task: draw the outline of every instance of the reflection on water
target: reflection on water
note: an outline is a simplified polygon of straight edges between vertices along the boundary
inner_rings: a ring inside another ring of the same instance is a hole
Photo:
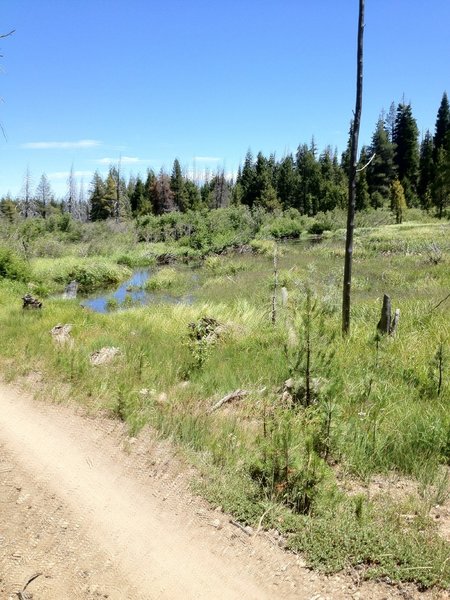
[[[154,292],[145,290],[145,282],[156,273],[158,269],[150,268],[140,268],[134,271],[133,275],[119,286],[115,291],[101,291],[83,300],[81,305],[96,312],[105,313],[110,310],[130,308],[131,306],[144,305],[155,303],[184,304],[192,305],[195,300],[195,295],[200,286],[200,268],[198,264],[190,266],[190,282],[189,291],[182,295],[177,295],[164,292]],[[324,241],[323,236],[313,236],[306,240],[284,240],[280,242],[288,248],[296,248],[300,247],[309,248]],[[270,273],[272,268],[272,260],[256,255],[250,255],[245,260],[265,261],[265,269],[270,262]]]
[[[115,291],[106,292],[102,292],[98,295],[87,298],[82,301],[81,305],[96,312],[105,313],[112,308],[126,308],[137,305],[145,305],[158,302],[191,304],[194,300],[192,295],[188,294],[180,297],[166,293],[160,293],[158,294],[147,291],[144,288],[146,282],[155,271],[148,268],[142,268],[136,270],[131,277],[120,285]],[[193,277],[193,287],[195,286],[197,277]]]

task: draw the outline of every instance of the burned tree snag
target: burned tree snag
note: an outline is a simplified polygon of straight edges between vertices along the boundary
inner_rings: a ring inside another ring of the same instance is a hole
[[[385,334],[389,334],[391,325],[391,301],[389,296],[385,294],[383,300],[383,304],[381,312],[381,316],[380,320],[377,325],[377,329],[380,333]]]
[[[396,308],[393,319],[392,317],[391,306],[391,300],[389,296],[385,294],[383,299],[383,303],[381,312],[381,316],[380,320],[377,325],[377,329],[380,334],[384,334],[392,336],[395,336],[396,331],[398,326],[400,315],[400,309]]]
[[[363,44],[364,22],[364,0],[359,0],[358,40],[357,47],[357,76],[356,103],[353,123],[352,128],[350,158],[347,223],[346,237],[343,288],[342,321],[342,329],[343,335],[348,335],[350,331],[351,284],[352,274],[353,237],[356,206],[357,150],[362,108],[363,68]]]

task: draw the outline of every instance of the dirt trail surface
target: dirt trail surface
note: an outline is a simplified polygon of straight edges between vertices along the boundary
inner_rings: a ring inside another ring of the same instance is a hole
[[[37,402],[17,389],[0,384],[0,599],[32,598],[36,600],[97,600],[105,597],[114,600],[266,599],[329,600],[333,599],[444,598],[442,593],[418,594],[412,586],[400,588],[374,583],[359,584],[356,577],[342,576],[324,577],[307,570],[300,558],[283,551],[268,534],[249,535],[230,523],[229,517],[189,493],[189,470],[177,457],[169,444],[158,441],[147,430],[136,439],[128,439],[123,424],[103,417],[91,418],[70,407]],[[22,594],[18,595],[32,576],[39,573]]]

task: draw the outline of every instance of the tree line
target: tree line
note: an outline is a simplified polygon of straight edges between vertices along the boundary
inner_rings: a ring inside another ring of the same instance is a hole
[[[64,198],[56,200],[46,175],[42,174],[37,186],[33,188],[29,169],[25,175],[22,189],[18,198],[5,197],[0,200],[0,213],[10,221],[20,215],[24,218],[39,216],[45,218],[53,212],[66,212],[83,221],[129,218],[152,214],[158,215],[176,211],[222,208],[232,204],[263,208],[268,211],[296,208],[301,214],[312,216],[347,204],[350,146],[340,155],[329,146],[319,153],[313,138],[310,144],[301,144],[295,154],[289,152],[279,161],[273,154],[266,158],[261,151],[255,157],[249,149],[235,179],[228,178],[223,170],[203,178],[201,182],[195,181],[183,172],[179,160],[175,159],[170,174],[163,169],[157,173],[149,168],[145,177],[131,176],[127,182],[120,172],[120,164],[111,166],[105,178],[95,171],[87,194],[78,188],[72,167],[67,183],[67,191]],[[388,112],[382,112],[377,122],[369,145],[362,147],[359,159],[356,199],[357,210],[390,206],[400,221],[403,207],[417,207],[434,212],[441,218],[449,204],[450,188],[450,108],[447,94],[444,92],[437,114],[434,134],[427,130],[419,143],[419,130],[410,104],[403,101],[396,106],[392,103]]]

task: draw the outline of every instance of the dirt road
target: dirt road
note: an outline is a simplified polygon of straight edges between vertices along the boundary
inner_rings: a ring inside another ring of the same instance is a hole
[[[27,588],[35,600],[110,599],[114,600],[269,599],[414,598],[416,593],[375,584],[358,587],[357,582],[346,576],[322,577],[305,569],[301,559],[283,551],[267,535],[250,536],[231,524],[227,516],[209,507],[189,492],[189,471],[177,458],[169,444],[155,441],[150,432],[142,432],[138,439],[129,439],[122,424],[105,418],[90,418],[71,408],[37,402],[16,389],[0,384],[0,598],[14,599],[32,575],[41,573]]]

